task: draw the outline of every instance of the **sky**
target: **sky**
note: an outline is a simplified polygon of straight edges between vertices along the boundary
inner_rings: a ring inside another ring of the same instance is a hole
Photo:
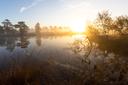
[[[104,10],[109,10],[112,14],[112,16],[127,15],[128,15],[128,0],[0,0],[0,21],[1,23],[4,19],[8,19],[15,23],[19,21],[25,21],[28,25],[32,27],[38,22],[40,22],[42,26],[47,25],[58,25],[69,26],[82,27],[84,26],[86,22],[93,20],[96,18],[98,12],[100,12]]]

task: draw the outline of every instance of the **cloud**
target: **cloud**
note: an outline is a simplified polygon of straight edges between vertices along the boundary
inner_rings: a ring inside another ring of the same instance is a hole
[[[34,0],[30,5],[21,7],[20,9],[20,13],[22,13],[27,10],[37,5],[39,2],[43,1],[45,0]]]
[[[20,13],[24,12],[27,8],[25,7],[21,7],[20,9]]]
[[[62,15],[60,16],[64,18],[64,19],[68,19],[70,22],[75,21],[75,20],[80,21],[80,20],[84,22],[85,21],[91,20],[94,19],[95,15],[96,16],[98,9],[97,10],[91,1],[83,0],[78,0],[80,1],[76,0],[72,1],[74,0],[72,0],[66,2],[67,1],[65,0],[64,0],[66,3],[63,4],[63,8],[56,14]],[[66,17],[65,15],[66,12]]]
[[[76,8],[80,8],[84,6],[85,7],[90,7],[91,5],[92,4],[85,2],[81,2],[83,3],[74,4],[70,4],[66,7],[73,9]]]

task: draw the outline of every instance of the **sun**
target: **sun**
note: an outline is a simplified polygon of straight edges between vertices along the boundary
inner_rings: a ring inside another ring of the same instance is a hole
[[[85,31],[85,26],[84,22],[80,21],[76,21],[71,23],[71,28],[73,32],[76,32],[81,33]]]

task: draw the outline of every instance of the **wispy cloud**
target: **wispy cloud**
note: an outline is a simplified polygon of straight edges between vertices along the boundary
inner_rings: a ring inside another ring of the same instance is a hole
[[[43,1],[45,0],[34,0],[30,5],[21,7],[20,9],[20,13],[22,13],[27,10],[37,5],[39,2]]]
[[[58,0],[64,3],[65,10],[66,9],[78,9],[79,8],[80,9],[84,7],[84,8],[88,8],[92,7],[92,5],[91,0],[90,1],[86,0]]]
[[[70,4],[66,7],[73,9],[76,8],[80,8],[84,6],[85,7],[90,7],[92,5],[90,3],[84,2],[82,3],[74,4]]]
[[[62,18],[63,16],[64,19],[68,19],[69,20],[68,24],[69,23],[73,21],[77,21],[84,22],[90,20],[94,18],[95,15],[96,17],[97,10],[91,1],[91,0],[90,1],[86,0],[73,0],[75,1],[71,0],[63,0],[64,4],[63,3],[63,8],[62,9],[64,10],[60,10],[57,14],[60,14]],[[66,17],[65,15],[66,12]]]

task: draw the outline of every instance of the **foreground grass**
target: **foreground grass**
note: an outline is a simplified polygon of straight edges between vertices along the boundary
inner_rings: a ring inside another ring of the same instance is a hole
[[[128,60],[126,57],[112,56],[105,54],[106,53],[100,54],[97,55],[93,58],[96,59],[101,56],[105,55],[101,61],[99,61],[95,60],[96,63],[94,64],[92,60],[90,60],[90,63],[86,63],[84,59],[83,61],[81,58],[81,62],[77,63],[76,64],[76,65],[79,64],[81,65],[80,68],[73,66],[69,64],[62,64],[58,62],[54,59],[49,59],[45,61],[40,60],[32,56],[33,55],[24,57],[19,60],[18,59],[14,59],[8,62],[8,66],[7,64],[4,68],[1,68],[0,73],[0,85],[109,85],[107,84],[114,85],[127,85],[128,81]],[[93,49],[94,53],[96,49]],[[84,58],[87,59],[89,58]]]

